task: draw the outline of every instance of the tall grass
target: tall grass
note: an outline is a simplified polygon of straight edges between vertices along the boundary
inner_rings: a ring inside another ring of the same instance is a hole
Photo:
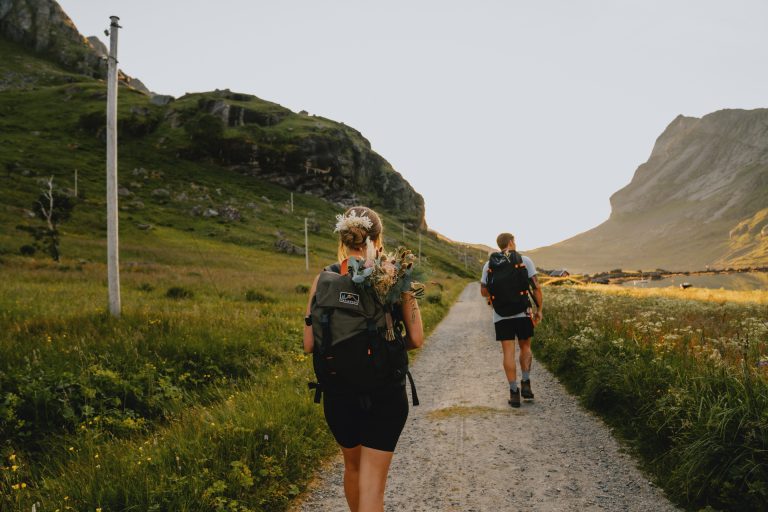
[[[322,457],[335,448],[323,422],[321,408],[314,405],[306,385],[311,376],[311,362],[301,349],[302,318],[312,274],[303,270],[303,259],[213,242],[201,245],[201,256],[212,264],[129,264],[123,268],[123,315],[117,320],[105,313],[104,265],[66,261],[62,266],[41,260],[6,257],[0,267],[0,435],[0,510],[44,510],[282,510],[302,488]],[[428,331],[434,327],[467,282],[435,268],[432,273],[430,288],[442,289],[442,302],[422,305]],[[188,298],[168,298],[167,292],[173,285],[194,292]],[[163,255],[169,262],[183,249],[170,240]],[[271,300],[248,300],[257,295]]]
[[[721,510],[766,510],[768,501],[768,320],[768,307],[756,302],[739,303],[672,299],[659,294],[640,297],[637,292],[606,293],[596,289],[547,288],[546,318],[537,334],[536,354],[588,407],[601,414],[634,448],[658,481],[672,497],[688,508],[709,506]]]

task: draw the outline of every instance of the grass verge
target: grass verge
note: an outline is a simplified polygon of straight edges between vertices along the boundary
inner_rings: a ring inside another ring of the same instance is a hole
[[[764,510],[768,499],[768,325],[768,310],[764,304],[753,302],[702,301],[674,299],[655,294],[607,293],[593,289],[547,288],[547,317],[537,332],[537,356],[589,408],[598,413],[624,437],[642,458],[648,471],[673,499],[689,509],[709,507],[719,510]]]

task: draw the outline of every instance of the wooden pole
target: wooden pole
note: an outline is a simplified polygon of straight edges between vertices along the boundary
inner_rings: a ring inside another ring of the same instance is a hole
[[[107,166],[107,242],[109,309],[112,316],[119,317],[121,313],[119,271],[117,181],[117,98],[118,80],[117,59],[119,19],[117,16],[111,16],[110,31],[110,46],[108,62],[107,99]]]
[[[291,213],[294,213],[294,196],[292,191],[290,194],[290,205]]]
[[[308,218],[305,217],[304,220],[305,247],[305,265],[306,271],[309,271],[309,258],[308,235]]]
[[[79,198],[78,189],[78,171],[76,168],[74,171],[74,194],[75,198]]]

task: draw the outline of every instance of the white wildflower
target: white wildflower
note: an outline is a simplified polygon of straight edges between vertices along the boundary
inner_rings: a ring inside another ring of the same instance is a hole
[[[373,226],[373,222],[365,215],[358,216],[356,211],[352,210],[348,215],[340,214],[336,215],[336,219],[337,221],[334,232],[348,231],[351,227],[361,227],[367,230]]]

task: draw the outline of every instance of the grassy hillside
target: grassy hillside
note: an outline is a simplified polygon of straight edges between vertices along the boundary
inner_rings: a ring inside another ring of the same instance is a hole
[[[100,123],[105,91],[103,82],[68,73],[10,43],[0,42],[0,321],[0,510],[55,510],[283,510],[334,445],[306,387],[312,365],[301,349],[302,318],[310,282],[318,269],[335,260],[334,217],[341,205],[269,182],[238,165],[225,162],[230,138],[242,142],[245,128],[225,129],[203,153],[194,155],[193,132],[175,124],[206,95],[179,99],[171,111],[151,104],[148,97],[124,87],[120,90],[121,134],[119,156],[122,317],[114,320],[106,312],[105,152]],[[423,312],[428,330],[435,326],[468,280],[476,278],[482,254],[476,250],[466,265],[456,246],[426,231],[421,236],[422,264],[430,270]],[[46,180],[53,175],[55,189],[75,203],[71,218],[60,225],[62,260],[57,264],[41,251],[22,256],[21,247],[34,245],[31,237],[16,226],[42,226],[33,210]],[[385,208],[397,202],[372,195],[359,198],[378,207],[384,217],[386,246],[406,245],[418,250],[413,214]],[[303,246],[304,218],[309,219],[310,272],[305,270],[304,255],[280,253],[275,244]],[[302,118],[284,118],[268,136],[299,131]],[[280,108],[250,97],[248,104],[262,112]],[[294,211],[288,204],[294,191]],[[78,194],[74,197],[76,169]]]

